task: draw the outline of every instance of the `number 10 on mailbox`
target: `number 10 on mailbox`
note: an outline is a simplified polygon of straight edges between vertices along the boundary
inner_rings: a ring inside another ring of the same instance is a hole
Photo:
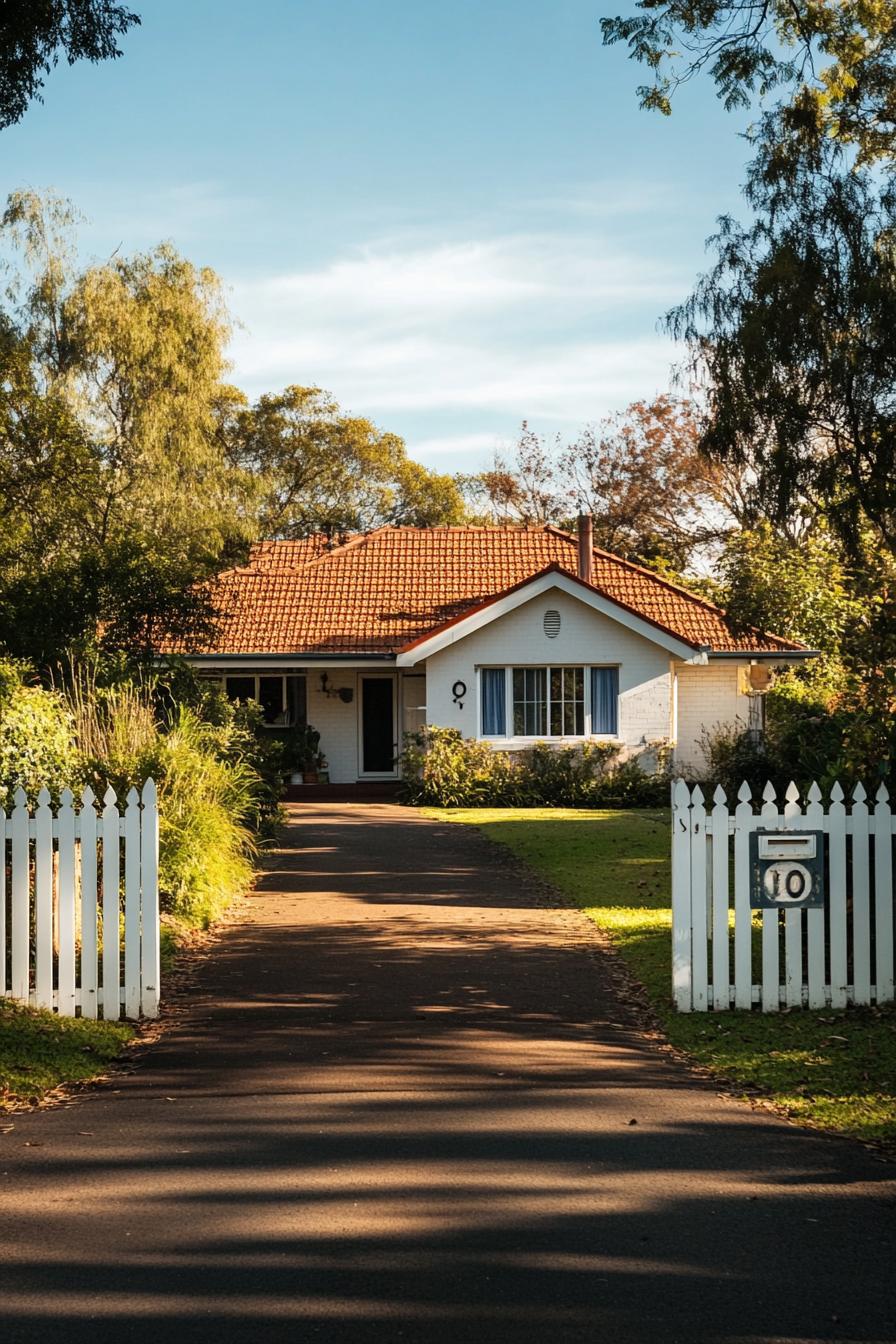
[[[750,834],[750,904],[752,908],[769,909],[799,909],[824,907],[824,831],[779,831],[762,828]]]

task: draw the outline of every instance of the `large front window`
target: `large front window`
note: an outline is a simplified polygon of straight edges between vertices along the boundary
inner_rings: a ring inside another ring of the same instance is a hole
[[[484,737],[561,738],[592,736],[616,736],[618,732],[619,669],[615,666],[552,666],[548,667],[503,667],[483,668],[480,674],[481,732]]]
[[[261,674],[227,675],[224,680],[225,689],[228,699],[234,702],[256,701],[261,707],[263,722],[269,726],[300,726],[306,724],[306,680],[304,675],[286,674]]]

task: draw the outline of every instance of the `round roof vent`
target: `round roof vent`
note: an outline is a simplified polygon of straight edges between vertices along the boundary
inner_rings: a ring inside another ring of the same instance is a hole
[[[561,626],[561,617],[559,612],[554,609],[550,609],[545,612],[543,620],[543,627],[545,635],[550,639],[556,638],[559,633]]]

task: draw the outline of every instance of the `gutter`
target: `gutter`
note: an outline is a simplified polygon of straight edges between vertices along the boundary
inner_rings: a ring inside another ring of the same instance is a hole
[[[708,652],[709,660],[734,660],[754,662],[765,661],[801,661],[822,656],[819,650],[802,649],[802,650],[756,651],[728,651]]]

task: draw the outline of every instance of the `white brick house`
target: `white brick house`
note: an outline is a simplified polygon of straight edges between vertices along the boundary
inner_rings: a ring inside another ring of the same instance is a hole
[[[248,565],[219,575],[215,591],[221,623],[212,645],[183,652],[206,676],[219,677],[231,698],[258,698],[272,728],[310,723],[319,731],[333,784],[395,779],[402,735],[425,724],[447,726],[511,751],[540,740],[564,743],[595,739],[613,741],[626,754],[646,755],[659,744],[671,745],[677,767],[692,772],[701,769],[700,739],[719,725],[757,726],[760,702],[754,690],[768,679],[764,670],[811,656],[810,650],[768,634],[734,635],[719,609],[651,572],[590,546],[590,519],[579,539],[553,528],[386,528],[334,542],[323,537],[254,546]]]

